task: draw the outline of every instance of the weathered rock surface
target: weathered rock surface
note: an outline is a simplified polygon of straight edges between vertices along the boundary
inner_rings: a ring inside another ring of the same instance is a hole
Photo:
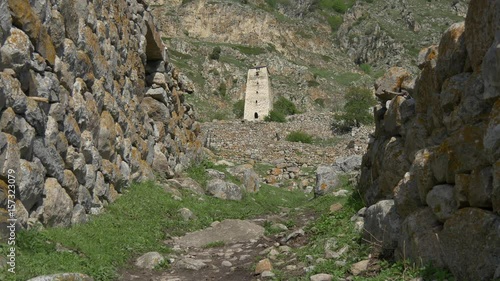
[[[213,179],[207,183],[207,192],[211,195],[218,198],[222,199],[233,200],[242,200],[243,194],[241,187],[231,182],[218,179]]]
[[[158,266],[164,261],[164,257],[160,254],[157,252],[150,252],[143,255],[137,259],[135,265],[138,267],[148,269],[153,269],[157,266]]]
[[[499,1],[471,0],[465,22],[452,25],[443,35],[437,51],[434,47],[422,51],[419,63],[422,70],[411,92],[411,98],[404,101],[399,96],[391,97],[379,95],[381,102],[375,113],[385,113],[384,119],[377,115],[375,137],[363,159],[361,179],[359,189],[366,202],[372,206],[368,208],[365,228],[374,233],[383,232],[389,223],[371,226],[372,216],[370,211],[389,199],[394,199],[397,214],[394,218],[401,227],[396,237],[397,242],[396,253],[399,258],[409,258],[423,264],[428,263],[449,268],[458,280],[491,280],[497,272],[500,244],[498,231],[499,215],[499,148],[498,133],[500,113],[498,109],[500,92],[496,80],[500,63],[498,59],[498,28],[500,21],[500,5]],[[391,83],[380,83],[376,91],[391,90]],[[414,111],[404,109],[402,104],[413,99]],[[396,140],[390,149],[391,138]],[[397,77],[404,77],[402,71]]]
[[[43,276],[39,276],[34,278],[29,279],[28,281],[93,281],[94,279],[84,274],[76,273],[59,273],[61,274],[56,274]]]
[[[42,218],[43,222],[52,225],[70,225],[74,208],[73,221],[80,222],[87,216],[81,212],[89,213],[92,205],[103,206],[116,199],[116,191],[120,192],[133,181],[151,179],[154,172],[169,179],[187,167],[190,161],[201,153],[201,144],[198,139],[199,125],[195,122],[192,106],[184,102],[183,94],[193,93],[184,76],[166,60],[165,48],[146,3],[142,1],[114,1],[100,5],[87,1],[9,1],[0,2],[0,178],[5,179],[9,168],[18,173],[19,197],[30,217]],[[44,214],[35,215],[37,208]]]
[[[174,240],[175,243],[184,247],[202,247],[210,243],[221,241],[227,243],[234,243],[247,241],[260,238],[264,233],[264,228],[260,226],[250,222],[242,220],[227,219],[219,223],[212,227],[185,235],[185,236],[175,239]]]

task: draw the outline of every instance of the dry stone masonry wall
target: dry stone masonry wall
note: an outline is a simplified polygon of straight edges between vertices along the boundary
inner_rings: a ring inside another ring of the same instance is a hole
[[[376,129],[362,164],[362,173],[359,188],[368,207],[366,211],[365,238],[379,246],[383,254],[396,256],[401,259],[410,258],[420,263],[449,268],[458,280],[492,280],[500,277],[500,62],[500,2],[495,0],[471,0],[465,22],[454,24],[443,34],[439,46],[433,46],[421,52],[419,58],[421,72],[415,83],[404,69],[394,67],[376,83],[376,93],[382,103],[375,108]],[[397,93],[408,91],[410,98]]]
[[[0,3],[0,223],[8,219],[7,206],[7,175],[9,168],[16,172],[16,214],[18,226],[26,227],[39,223],[50,226],[65,226],[86,221],[88,213],[98,213],[102,208],[116,199],[121,191],[135,181],[151,179],[155,176],[172,177],[188,165],[201,151],[201,145],[197,138],[199,126],[194,120],[193,108],[184,102],[184,94],[193,92],[192,84],[167,61],[165,50],[146,3],[135,0],[49,0],[45,1],[9,0]]]

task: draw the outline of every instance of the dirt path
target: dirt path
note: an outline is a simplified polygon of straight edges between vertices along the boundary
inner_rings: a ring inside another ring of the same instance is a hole
[[[133,262],[129,263],[129,268],[121,270],[119,280],[130,281],[148,280],[155,281],[192,281],[197,280],[246,281],[266,279],[265,275],[255,275],[256,264],[261,260],[267,257],[271,262],[274,269],[278,269],[290,276],[301,276],[305,274],[304,268],[306,265],[297,260],[297,255],[291,250],[304,245],[308,242],[303,230],[307,223],[314,220],[316,214],[301,210],[292,217],[286,213],[258,218],[241,222],[260,228],[267,222],[274,223],[276,227],[287,227],[280,223],[293,219],[295,224],[293,228],[271,235],[261,235],[257,238],[245,240],[240,237],[232,237],[231,235],[238,236],[241,232],[224,232],[225,237],[213,238],[217,240],[231,240],[235,238],[236,242],[224,243],[212,243],[214,247],[191,247],[187,245],[196,244],[201,245],[199,241],[188,234],[183,237],[164,242],[174,249],[175,253],[168,256],[170,265],[166,268],[152,270],[142,269],[135,266]],[[220,232],[212,231],[212,235],[220,235]],[[219,225],[207,229],[215,229]],[[225,224],[225,220],[218,225]],[[207,237],[208,241],[212,238]]]

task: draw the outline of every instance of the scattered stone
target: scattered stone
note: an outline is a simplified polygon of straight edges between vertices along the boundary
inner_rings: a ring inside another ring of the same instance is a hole
[[[143,255],[137,259],[135,265],[140,268],[151,269],[153,269],[158,266],[164,262],[164,257],[160,254],[157,252],[150,252]]]
[[[233,266],[232,265],[232,263],[228,261],[226,261],[226,260],[222,262],[222,266],[229,267]]]
[[[209,266],[202,261],[191,258],[184,258],[180,260],[174,265],[177,268],[182,269],[186,269],[198,271]]]
[[[369,260],[363,260],[352,265],[350,270],[353,275],[356,276],[357,276],[367,271],[369,263]]]
[[[305,234],[303,229],[300,229],[293,232],[286,237],[281,240],[282,243],[287,243],[287,242],[300,236],[304,236],[304,234]]]
[[[184,221],[188,221],[195,218],[195,217],[192,211],[186,208],[182,208],[178,210],[181,216]]]
[[[288,227],[286,225],[278,223],[273,223],[275,224],[272,224],[270,228],[273,230],[286,231],[288,230]]]
[[[336,212],[342,209],[343,207],[343,205],[339,203],[334,203],[336,204],[331,205],[329,209],[330,209],[330,212]]]
[[[311,276],[310,279],[312,281],[331,281],[333,280],[333,276],[329,274],[319,273],[321,274],[316,274]]]
[[[272,271],[273,268],[271,263],[269,259],[262,259],[264,260],[260,260],[257,264],[254,272],[256,273],[254,274],[260,274],[264,272],[265,271]]]
[[[273,272],[269,271],[265,271],[261,273],[261,277],[264,278],[271,278],[275,277],[275,274]]]
[[[58,274],[48,275],[35,277],[28,280],[26,281],[94,281],[94,279],[84,274],[76,273],[60,273]]]

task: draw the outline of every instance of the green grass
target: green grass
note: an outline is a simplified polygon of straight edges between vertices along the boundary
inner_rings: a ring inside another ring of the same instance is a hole
[[[223,241],[213,241],[215,242],[211,242],[207,244],[202,247],[203,248],[207,249],[208,248],[214,248],[221,247],[225,246],[225,242]]]
[[[237,45],[232,45],[231,47],[239,51],[244,54],[249,55],[257,55],[266,53],[266,49],[258,47],[251,46]]]
[[[243,219],[254,217],[267,213],[275,213],[279,211],[278,206],[294,208],[307,201],[306,195],[299,191],[288,191],[265,185],[261,186],[260,192],[253,194],[246,194],[242,201],[227,201],[205,196],[203,201],[198,200],[198,196],[183,196],[183,201],[176,201],[160,187],[151,182],[134,185],[113,204],[108,207],[105,213],[93,218],[89,223],[65,229],[61,228],[52,228],[40,231],[20,231],[18,235],[16,275],[0,273],[1,280],[26,280],[35,276],[60,272],[78,272],[90,275],[96,280],[112,280],[116,278],[116,270],[131,260],[148,251],[158,251],[165,254],[171,251],[161,241],[170,236],[176,236],[209,226],[214,221],[228,218]],[[196,216],[197,220],[183,221],[177,210],[183,207],[189,208]],[[56,242],[75,252],[55,252]],[[2,254],[6,253],[7,249],[5,245],[1,249]]]
[[[287,135],[286,140],[292,142],[311,143],[313,142],[313,137],[310,135],[304,132],[300,131],[294,131]]]

